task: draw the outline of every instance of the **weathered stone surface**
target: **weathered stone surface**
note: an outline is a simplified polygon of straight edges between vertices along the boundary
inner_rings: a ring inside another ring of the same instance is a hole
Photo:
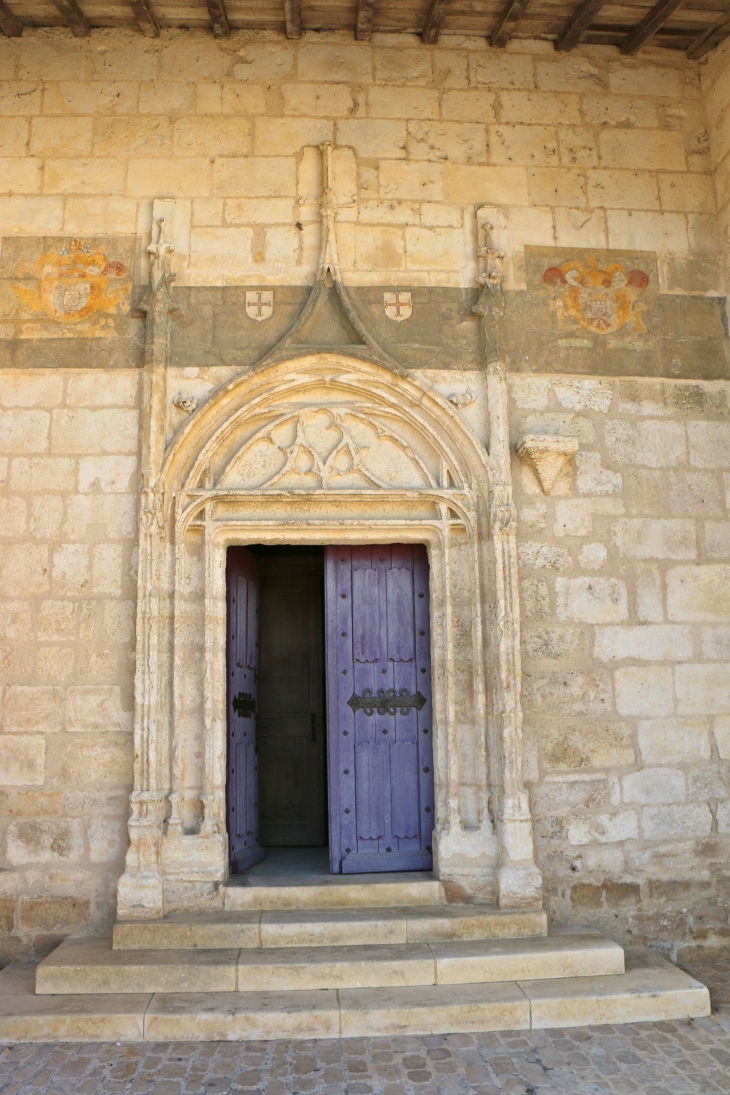
[[[556,582],[557,614],[560,619],[580,621],[591,623],[606,623],[619,622],[626,619],[628,614],[627,597],[624,583],[620,580],[612,578],[558,578]]]
[[[82,823],[76,820],[54,819],[39,820],[29,819],[12,822],[7,830],[7,854],[9,862],[17,866],[36,863],[61,865],[65,863],[78,863],[83,856],[84,848]]]
[[[677,620],[714,622],[715,621],[730,620],[730,565],[722,564],[712,564],[693,567],[672,567],[667,573],[667,612],[670,619]]]
[[[672,670],[668,667],[660,666],[628,667],[617,669],[614,676],[616,693],[616,708],[621,715],[672,715],[674,706]]]
[[[595,634],[594,656],[598,661],[607,662],[629,659],[656,661],[667,661],[684,660],[691,657],[693,647],[691,629],[687,627],[679,627],[668,625],[653,625],[645,624],[640,626],[598,627]]]

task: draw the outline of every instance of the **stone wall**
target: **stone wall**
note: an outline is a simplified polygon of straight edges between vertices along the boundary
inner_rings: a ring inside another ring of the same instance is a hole
[[[0,906],[4,956],[24,953],[32,943],[45,948],[61,933],[110,919],[116,878],[122,871],[133,757],[132,730],[139,371],[43,370],[0,372],[0,576],[0,663],[2,674],[3,721],[0,742],[0,829],[1,833]]]
[[[507,287],[524,287],[523,245],[659,251],[662,285],[671,291],[722,292],[714,223],[715,201],[698,67],[678,52],[646,49],[638,59],[622,59],[614,47],[582,46],[569,55],[556,54],[550,42],[512,40],[506,50],[491,50],[483,38],[443,35],[439,47],[424,47],[414,35],[374,35],[371,43],[356,43],[346,34],[308,34],[299,42],[287,42],[274,33],[236,33],[226,42],[199,32],[165,31],[159,40],[143,40],[136,32],[95,30],[89,39],[75,39],[63,30],[27,30],[22,38],[0,40],[1,185],[8,196],[0,211],[0,235],[148,234],[152,197],[178,197],[187,204],[178,213],[179,283],[220,285],[268,281],[302,284],[314,267],[319,237],[315,204],[322,187],[316,145],[328,139],[337,142],[340,258],[349,283],[462,286],[474,283],[473,205],[486,202],[507,207],[511,245]]]
[[[715,184],[719,234],[725,265],[726,283],[730,258],[730,47],[727,41],[706,57],[706,62],[700,67],[701,81]]]
[[[272,346],[307,295],[319,251],[320,141],[334,140],[341,271],[360,315],[390,353],[444,391],[471,390],[482,415],[484,394],[478,320],[470,311],[478,293],[476,206],[498,206],[505,275],[503,308],[492,330],[511,373],[513,442],[528,432],[572,433],[581,451],[549,497],[513,458],[521,536],[527,766],[548,901],[559,920],[584,920],[687,951],[726,940],[730,827],[729,402],[723,248],[727,236],[726,47],[698,66],[674,52],[649,49],[628,60],[611,47],[582,47],[563,57],[549,43],[517,41],[496,52],[483,39],[444,35],[433,49],[410,36],[376,35],[370,45],[336,34],[307,34],[298,44],[267,33],[241,33],[220,42],[202,32],[165,31],[158,41],[124,31],[95,31],[83,41],[62,30],[27,30],[21,39],[0,39],[0,639],[4,713],[0,738],[0,953],[6,957],[45,949],[67,931],[100,929],[114,916],[114,887],[122,866],[131,771],[139,376],[144,359],[141,302],[154,198],[174,197],[178,317],[173,328],[169,394],[201,400]],[[637,274],[603,329],[596,328],[556,273],[571,263]],[[245,317],[245,289],[274,289],[274,316],[261,324]],[[413,317],[400,325],[385,318],[382,291],[412,290]],[[63,281],[69,263],[79,272],[87,298]],[[186,410],[170,406],[170,432],[186,421]],[[707,153],[706,102],[713,156]]]
[[[686,957],[705,945],[727,946],[730,891],[730,391],[727,384],[689,384],[633,379],[613,381],[536,376],[511,378],[513,440],[534,433],[565,433],[581,439],[579,452],[546,498],[530,468],[515,461],[522,591],[526,762],[539,851],[551,912],[559,921],[593,921],[613,935],[623,927],[627,938],[648,938]]]

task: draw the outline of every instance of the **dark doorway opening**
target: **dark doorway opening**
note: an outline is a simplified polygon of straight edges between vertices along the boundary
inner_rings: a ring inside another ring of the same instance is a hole
[[[434,809],[428,559],[424,545],[394,544],[369,546],[231,546],[227,558],[228,637],[227,790],[231,872],[235,874],[257,866],[273,848],[279,861],[286,852],[288,866],[329,846],[330,871],[337,874],[419,871],[431,868]]]
[[[323,847],[327,845],[327,806],[324,629],[324,548],[315,546],[254,546],[248,549],[258,560],[260,577],[258,714],[257,727],[259,793],[259,842],[262,848]]]

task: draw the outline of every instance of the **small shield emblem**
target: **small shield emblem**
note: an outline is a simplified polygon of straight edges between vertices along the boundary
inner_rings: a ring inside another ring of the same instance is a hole
[[[397,322],[400,322],[409,318],[412,313],[412,307],[411,292],[396,291],[396,292],[384,292],[384,309],[387,317]]]
[[[247,316],[252,319],[258,322],[269,318],[273,312],[273,291],[247,291],[245,299]]]

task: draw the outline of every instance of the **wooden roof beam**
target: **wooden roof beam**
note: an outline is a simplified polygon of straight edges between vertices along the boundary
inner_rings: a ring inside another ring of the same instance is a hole
[[[686,0],[658,0],[654,7],[650,10],[638,26],[630,32],[620,45],[620,52],[624,55],[633,55],[659,30]]]
[[[449,8],[451,0],[431,0],[430,6],[422,33],[422,40],[424,44],[436,44],[445,18]]]
[[[14,37],[21,36],[23,32],[23,25],[19,19],[3,0],[0,0],[0,29],[7,37]]]
[[[367,41],[371,39],[374,8],[374,0],[359,0],[358,5],[355,33],[356,40]]]
[[[152,7],[150,0],[129,0],[129,3],[141,32],[148,37],[160,37],[160,26]]]
[[[529,3],[529,0],[506,0],[506,4],[499,17],[490,38],[490,44],[494,47],[504,47],[510,38],[516,25],[522,17]]]
[[[300,0],[284,0],[285,19],[286,27],[286,37],[289,39],[300,39],[302,34],[301,23]]]
[[[85,37],[89,36],[91,32],[91,28],[84,14],[76,2],[76,0],[54,0],[55,5],[67,25],[75,36],[80,37]]]
[[[584,31],[588,29],[597,14],[607,2],[607,0],[584,0],[561,30],[555,44],[555,50],[560,51],[567,51],[576,45]]]
[[[230,38],[231,32],[224,0],[206,0],[207,7],[212,24],[215,38]]]
[[[697,60],[710,51],[730,34],[730,11],[721,15],[716,21],[699,36],[695,40],[687,49],[686,54],[689,60]]]

